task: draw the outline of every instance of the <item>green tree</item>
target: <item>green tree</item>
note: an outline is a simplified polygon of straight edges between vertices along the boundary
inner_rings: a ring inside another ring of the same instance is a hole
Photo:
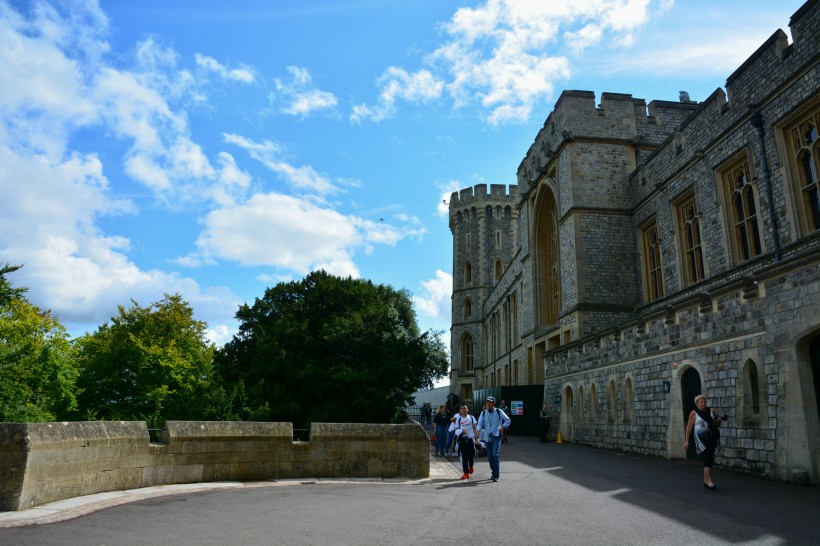
[[[407,292],[364,280],[341,278],[320,271],[309,274],[304,280],[280,284],[266,290],[263,299],[256,299],[253,306],[242,305],[235,316],[240,322],[239,333],[215,355],[215,365],[232,397],[234,414],[244,419],[293,422],[299,428],[315,422],[389,422],[410,399],[413,392],[446,374],[448,362],[446,352],[438,334],[434,332],[419,333],[411,300]]]
[[[27,288],[19,287],[13,287],[9,280],[6,277],[7,274],[19,270],[23,266],[12,266],[7,263],[0,265],[0,306],[8,304],[12,299],[23,298]]]
[[[193,310],[178,294],[166,295],[162,300],[145,307],[132,300],[132,305],[127,308],[120,306],[118,315],[92,333],[84,336],[77,341],[80,369],[78,402],[81,417],[86,419],[127,420],[144,420],[152,427],[159,427],[168,419],[190,420],[215,417],[213,404],[216,397],[212,383],[212,368],[214,347],[205,338],[206,323],[193,320]]]
[[[4,277],[7,273],[18,270],[20,266],[3,265],[0,269],[0,421],[23,422],[47,421],[64,418],[75,406],[75,384],[77,373],[73,350],[66,331],[62,324],[47,311],[43,311],[23,298],[26,288],[16,288]]]

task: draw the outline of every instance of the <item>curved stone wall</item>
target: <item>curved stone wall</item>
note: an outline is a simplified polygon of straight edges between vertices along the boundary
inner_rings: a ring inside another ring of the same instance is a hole
[[[315,478],[355,477],[390,478],[424,478],[429,476],[429,438],[420,425],[352,424],[313,423],[309,442],[294,442],[292,423],[240,422],[197,422],[169,421],[160,434],[161,443],[150,443],[145,422],[0,423],[0,510],[21,510],[63,499],[101,492],[170,484],[233,480],[265,480],[310,477]]]

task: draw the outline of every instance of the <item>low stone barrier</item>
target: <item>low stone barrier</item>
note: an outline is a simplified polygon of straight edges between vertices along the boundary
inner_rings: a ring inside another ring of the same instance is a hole
[[[218,481],[356,477],[417,479],[429,477],[429,439],[421,426],[415,423],[402,425],[313,423],[310,430],[310,442],[294,442],[292,423],[240,422],[195,422],[169,421],[161,433],[159,443],[150,443],[145,422],[94,422],[30,423],[0,423],[0,511],[21,510],[63,499],[101,492],[170,484]]]

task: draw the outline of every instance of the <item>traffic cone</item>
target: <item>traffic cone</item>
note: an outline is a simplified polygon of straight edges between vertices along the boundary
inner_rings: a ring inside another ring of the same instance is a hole
[[[557,432],[557,436],[556,443],[558,444],[562,444],[563,442],[562,437],[560,431]]]

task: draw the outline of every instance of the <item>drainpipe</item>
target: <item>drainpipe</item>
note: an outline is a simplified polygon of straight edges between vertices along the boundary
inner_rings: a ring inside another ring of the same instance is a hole
[[[775,211],[770,169],[767,156],[764,131],[764,120],[761,112],[757,110],[750,119],[751,125],[757,129],[763,161],[764,169],[764,180],[766,188],[769,208],[769,212],[772,224],[775,255],[775,261],[778,262],[782,260],[779,231],[777,217]]]

